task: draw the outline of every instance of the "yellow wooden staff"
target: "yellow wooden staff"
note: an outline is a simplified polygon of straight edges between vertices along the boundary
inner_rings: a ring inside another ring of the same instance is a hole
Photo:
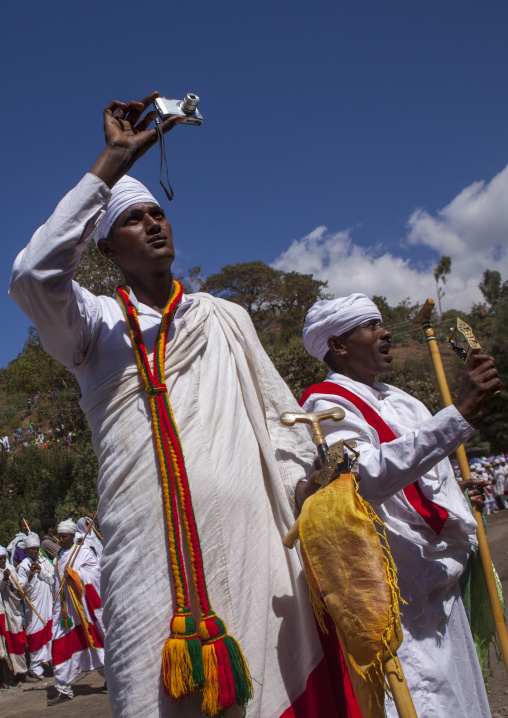
[[[483,522],[482,512],[475,506],[473,513],[477,523],[477,532],[479,547],[479,552],[498,639],[507,673],[508,675],[508,634],[498,593],[492,565],[492,561]],[[413,324],[422,326],[431,358],[442,400],[445,407],[453,404],[446,378],[437,341],[431,323],[430,318],[435,302],[429,298],[413,321]],[[462,479],[466,481],[471,479],[470,470],[464,445],[460,445],[455,451]],[[465,334],[470,344],[471,349],[463,358],[467,359],[470,355],[478,353],[481,348],[471,333],[471,338]]]
[[[43,624],[45,628],[47,624],[42,618],[31,602],[28,598],[25,591],[21,587],[17,581],[10,571],[9,577],[13,582],[17,588],[17,589],[21,594],[23,599],[25,599],[34,612]]]

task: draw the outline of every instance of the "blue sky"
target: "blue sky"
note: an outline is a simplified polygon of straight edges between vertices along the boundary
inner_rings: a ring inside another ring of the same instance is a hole
[[[281,268],[312,272],[328,281],[335,296],[356,290],[385,295],[393,303],[409,295],[415,303],[433,294],[432,269],[442,252],[453,256],[444,307],[467,308],[480,297],[476,288],[485,267],[498,268],[508,280],[508,263],[505,246],[508,233],[507,100],[506,86],[508,5],[504,2],[439,0],[369,2],[231,1],[173,3],[166,1],[29,1],[3,6],[1,44],[5,109],[2,115],[4,203],[1,320],[2,337],[1,366],[14,358],[23,346],[29,322],[6,294],[13,259],[63,195],[89,169],[103,145],[102,110],[112,99],[138,99],[154,89],[169,97],[182,97],[188,90],[200,94],[203,127],[179,127],[167,137],[167,152],[175,199],[168,211],[178,249],[177,273],[200,263],[206,276],[226,264],[258,259]],[[158,155],[154,148],[132,171],[158,195]]]

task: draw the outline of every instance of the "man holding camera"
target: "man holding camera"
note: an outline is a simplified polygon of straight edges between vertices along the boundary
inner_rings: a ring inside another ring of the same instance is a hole
[[[74,372],[82,389],[81,405],[90,424],[100,468],[98,482],[100,523],[103,530],[102,591],[106,629],[105,668],[114,716],[131,717],[218,715],[240,716],[246,703],[248,718],[308,718],[341,715],[307,596],[307,587],[297,555],[284,550],[280,540],[294,520],[293,491],[310,467],[314,450],[305,429],[288,432],[278,422],[281,411],[299,408],[261,346],[249,317],[239,306],[202,294],[184,296],[171,274],[174,251],[171,226],[149,190],[125,174],[157,140],[157,131],[147,129],[156,113],[143,114],[159,93],[153,93],[140,102],[112,102],[104,112],[106,146],[84,179],[70,192],[16,260],[9,292],[36,325],[45,349]],[[96,297],[71,280],[83,249],[93,235],[101,253],[121,269],[127,286],[114,297]],[[163,133],[172,129],[181,119],[171,116],[159,125]],[[165,695],[165,688],[173,698],[186,697],[188,701],[175,703]],[[243,670],[239,644],[249,665]],[[153,561],[153,547],[162,553],[160,560]]]

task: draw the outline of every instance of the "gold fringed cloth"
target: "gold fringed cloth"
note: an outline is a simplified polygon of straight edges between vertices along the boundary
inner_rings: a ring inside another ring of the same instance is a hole
[[[305,501],[299,520],[301,549],[312,601],[318,622],[324,630],[323,611],[328,611],[334,622],[362,714],[367,718],[384,717],[384,692],[387,687],[383,669],[384,662],[396,652],[402,641],[399,608],[400,597],[395,569],[382,523],[369,504],[359,496],[354,475],[345,474]]]

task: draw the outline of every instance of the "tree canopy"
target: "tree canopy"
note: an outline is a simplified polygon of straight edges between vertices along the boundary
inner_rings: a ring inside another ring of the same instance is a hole
[[[200,290],[236,303],[244,307],[251,317],[257,331],[270,331],[278,333],[296,326],[301,327],[306,313],[316,300],[324,297],[322,292],[327,286],[326,282],[314,279],[312,275],[306,275],[295,272],[286,272],[272,268],[260,261],[224,266],[219,273],[210,275],[202,283]]]
[[[97,505],[96,481],[98,468],[88,429],[79,405],[80,390],[72,373],[46,354],[35,329],[30,327],[23,352],[0,373],[0,432],[12,438],[11,453],[0,453],[0,543],[7,543],[15,533],[20,510],[31,518],[35,530],[40,530],[40,520],[54,515],[59,519],[93,513]],[[316,300],[326,297],[326,283],[308,275],[277,270],[258,260],[241,264],[227,265],[219,272],[202,279],[200,267],[191,268],[183,281],[187,292],[200,290],[242,305],[251,317],[261,341],[277,369],[298,400],[307,386],[325,379],[328,368],[305,353],[301,336],[305,314]],[[392,344],[400,359],[391,375],[384,380],[415,395],[434,413],[441,405],[424,343],[419,341],[420,333],[410,323],[418,308],[409,298],[392,307],[384,296],[374,296],[373,300],[383,314],[384,323],[393,333]],[[508,284],[496,270],[487,270],[480,285],[486,303],[474,305],[469,315],[461,315],[470,324],[485,350],[495,356],[504,382],[508,383]],[[493,452],[508,450],[508,393],[504,391],[489,401],[483,413],[475,422],[478,431],[472,441],[483,444]],[[110,295],[123,280],[115,266],[102,258],[91,242],[84,253],[75,278],[92,293]],[[452,355],[443,355],[452,394],[456,390],[462,369],[461,362]],[[444,342],[456,312],[448,311],[435,325],[436,335]],[[36,427],[48,438],[46,450],[34,448],[35,442],[28,432],[29,425]],[[22,440],[13,438],[19,427],[22,431]],[[69,432],[75,439],[63,442]],[[38,394],[37,408],[32,402]]]

